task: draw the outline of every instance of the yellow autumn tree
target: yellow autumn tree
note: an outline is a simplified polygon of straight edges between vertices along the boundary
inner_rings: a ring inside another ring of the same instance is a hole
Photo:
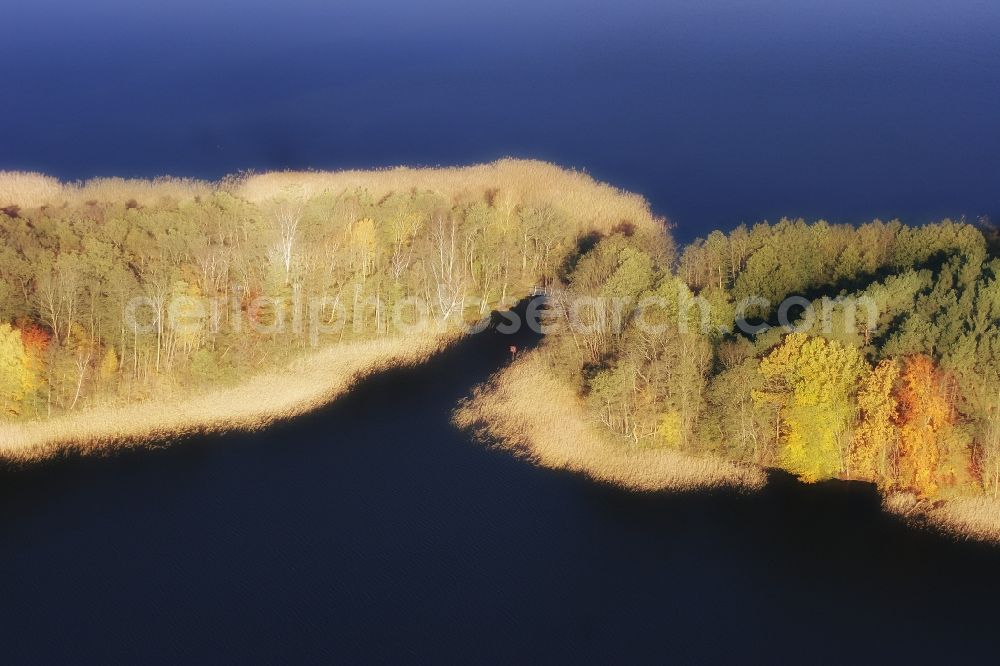
[[[366,277],[374,270],[375,256],[378,245],[378,238],[375,223],[371,218],[365,217],[354,222],[348,229],[349,243],[351,250],[351,256],[352,266],[359,271],[362,278]]]
[[[856,349],[824,338],[795,333],[789,335],[761,361],[759,371],[765,382],[763,389],[753,392],[755,402],[775,404],[779,410],[780,444],[778,459],[781,466],[808,482],[836,476],[844,469],[847,450],[846,436],[854,413],[853,396],[858,380],[869,370],[867,364]]]
[[[100,379],[104,382],[110,382],[117,374],[119,367],[119,363],[117,355],[113,347],[108,347],[101,361],[99,368],[99,373]]]
[[[30,357],[22,340],[20,332],[14,329],[8,323],[0,324],[0,416],[9,417],[20,414],[22,401],[35,386],[35,380]]]
[[[890,483],[892,475],[892,456],[895,452],[899,434],[897,423],[898,405],[893,389],[900,372],[898,363],[891,358],[880,362],[862,381],[858,391],[857,404],[860,414],[860,420],[854,432],[848,470],[850,476],[883,484]]]
[[[674,409],[670,409],[661,416],[656,427],[656,436],[669,447],[679,447],[683,440],[684,428],[683,420],[680,412]]]
[[[936,367],[932,359],[924,355],[917,355],[906,359],[901,377],[901,386],[898,394],[900,433],[898,473],[897,481],[900,486],[923,496],[934,495],[938,489],[937,474],[942,455],[941,446],[953,419],[953,413],[943,377]]]

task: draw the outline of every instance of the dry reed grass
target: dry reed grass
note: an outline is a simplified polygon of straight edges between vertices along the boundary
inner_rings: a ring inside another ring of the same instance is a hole
[[[141,205],[152,205],[163,199],[185,201],[211,194],[216,188],[214,184],[193,179],[166,177],[151,179],[97,178],[81,183],[62,183],[55,178],[43,174],[30,172],[0,171],[0,207],[15,205],[25,208],[32,208],[47,204],[54,205],[92,201],[109,202],[125,202],[132,200]]]
[[[143,206],[155,204],[164,199],[179,201],[187,201],[212,194],[217,188],[211,183],[189,178],[161,177],[152,180],[115,178],[98,178],[89,180],[82,184],[71,185],[69,191],[76,201],[125,201],[132,199]]]
[[[589,422],[584,406],[572,389],[552,375],[539,353],[533,352],[521,358],[482,386],[455,411],[454,420],[457,425],[545,467],[568,470],[584,474],[594,479],[629,489],[647,491],[731,487],[756,490],[765,484],[767,478],[760,469],[742,466],[716,458],[704,458],[664,449],[632,449],[612,440]]]
[[[596,480],[631,489],[644,491],[731,487],[750,490],[762,488],[766,482],[765,471],[715,458],[703,458],[663,449],[631,449],[617,442],[590,423],[583,403],[570,387],[559,380],[550,372],[543,357],[535,351],[517,361],[480,387],[455,411],[454,420],[458,426],[473,432],[479,437],[545,467],[582,473]],[[905,519],[917,528],[931,528],[962,539],[1000,542],[1000,499],[984,496],[957,497],[931,502],[906,493],[889,493],[884,498],[882,508]]]
[[[647,202],[643,197],[597,181],[585,173],[563,169],[550,163],[534,160],[501,159],[495,162],[465,167],[439,168],[415,168],[401,167],[370,171],[311,172],[274,172],[249,176],[241,180],[234,188],[234,193],[252,202],[260,202],[293,195],[306,198],[329,192],[338,193],[363,188],[377,198],[396,192],[412,189],[435,192],[447,198],[458,198],[463,195],[493,192],[498,205],[519,204],[529,206],[555,204],[576,220],[592,222],[598,231],[606,231],[623,220],[628,220],[640,226],[655,224]]]
[[[15,205],[26,207],[35,207],[46,203],[58,201],[61,197],[65,186],[55,178],[40,173],[32,172],[0,171],[0,207]]]
[[[503,159],[488,164],[448,168],[416,168],[400,167],[382,170],[325,172],[272,172],[227,179],[215,184],[197,180],[165,177],[151,180],[112,178],[100,178],[81,183],[61,183],[56,179],[39,173],[0,171],[0,207],[15,205],[25,208],[91,201],[118,202],[133,200],[142,205],[149,205],[164,199],[184,201],[223,189],[254,204],[290,196],[309,198],[325,193],[338,194],[364,188],[377,199],[390,193],[412,190],[433,191],[450,200],[491,194],[499,207],[556,205],[575,221],[603,232],[626,220],[640,227],[650,228],[656,224],[647,203],[642,197],[596,181],[584,173],[566,170],[544,161]]]
[[[921,501],[908,494],[896,493],[886,497],[884,503],[885,509],[919,525],[926,525],[958,538],[994,542],[1000,542],[1000,499],[984,495],[976,496],[954,497],[934,502]]]
[[[216,389],[181,400],[138,403],[117,407],[105,407],[64,415],[48,420],[0,424],[0,458],[17,462],[33,462],[67,450],[92,453],[154,441],[203,433],[256,430],[318,408],[345,393],[361,378],[391,367],[414,365],[424,361],[457,338],[455,333],[428,334],[341,344],[301,357],[283,369],[261,374],[231,388]]]

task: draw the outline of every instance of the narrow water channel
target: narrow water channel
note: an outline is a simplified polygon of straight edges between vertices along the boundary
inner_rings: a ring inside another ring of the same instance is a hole
[[[134,662],[175,663],[197,658],[222,662],[269,661],[577,662],[582,659],[676,663],[722,659],[756,662],[793,660],[813,663],[931,661],[998,648],[994,606],[1000,595],[1000,551],[912,530],[880,512],[877,497],[867,486],[831,483],[807,487],[779,475],[762,494],[633,494],[540,468],[476,444],[452,427],[448,417],[457,400],[506,361],[509,339],[493,330],[473,337],[419,368],[391,371],[365,381],[354,393],[314,414],[261,433],[200,438],[164,448],[128,452],[104,459],[70,459],[0,473],[0,651],[4,663]]]

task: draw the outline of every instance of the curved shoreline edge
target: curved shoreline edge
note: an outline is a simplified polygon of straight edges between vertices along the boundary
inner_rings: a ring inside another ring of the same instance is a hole
[[[182,399],[91,409],[45,421],[0,424],[0,461],[28,465],[65,453],[96,455],[204,434],[257,431],[318,409],[346,394],[359,381],[388,369],[417,366],[456,343],[462,333],[451,331],[340,344],[300,357],[279,370],[262,373],[234,386]],[[589,420],[574,391],[551,375],[537,353],[527,353],[478,386],[453,412],[453,423],[481,442],[488,442],[537,466],[580,474],[592,480],[639,492],[729,489],[747,493],[761,490],[767,483],[766,469],[713,457],[700,457],[666,449],[630,449],[608,439]],[[904,494],[885,495],[882,509],[902,518],[916,528],[932,529],[953,538],[1000,543],[1000,528],[994,517],[1000,514],[1000,502],[988,497],[954,498],[933,503],[919,502]]]
[[[299,357],[282,368],[261,373],[234,386],[210,390],[181,400],[149,401],[113,407],[100,407],[43,420],[15,423],[0,423],[0,460],[16,463],[32,463],[66,452],[98,454],[121,448],[137,447],[160,441],[201,434],[259,430],[277,422],[293,418],[320,408],[346,393],[359,381],[371,375],[391,368],[417,365],[456,342],[461,334],[457,332],[429,332],[418,335],[342,343]]]
[[[732,462],[716,457],[699,457],[666,449],[629,449],[611,440],[589,422],[583,406],[572,390],[549,373],[543,360],[535,353],[529,353],[499,372],[477,388],[453,413],[453,422],[481,442],[488,443],[542,467],[578,473],[594,480],[638,492],[670,491],[675,492],[726,488],[744,492],[760,491],[767,484],[767,471],[762,467]],[[896,493],[883,496],[883,510],[899,517],[915,528],[931,529],[952,538],[1000,543],[1000,526],[995,519],[1000,513],[1000,501],[985,497],[953,498],[930,503],[917,501],[911,496]]]
[[[537,354],[529,353],[495,375],[459,406],[453,416],[455,425],[474,434],[478,439],[496,442],[501,447],[544,467],[581,473],[593,479],[636,491],[689,490],[727,487],[750,491],[762,488],[766,482],[764,470],[715,458],[693,456],[665,449],[627,449],[603,436],[589,421],[583,407],[571,389],[552,377]]]

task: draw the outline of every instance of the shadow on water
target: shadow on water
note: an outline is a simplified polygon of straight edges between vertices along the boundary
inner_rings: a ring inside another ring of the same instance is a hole
[[[351,394],[319,411],[260,433],[197,438],[168,448],[125,452],[108,458],[66,459],[0,474],[0,637],[5,661],[17,662],[217,660],[530,661],[780,660],[782,655],[808,662],[928,660],[991,651],[1000,643],[993,630],[992,603],[1000,594],[1000,552],[913,530],[880,511],[878,496],[865,485],[833,483],[805,486],[777,473],[763,493],[632,494],[568,474],[540,469],[473,443],[449,424],[454,403],[509,359],[508,346],[534,343],[529,331],[513,339],[492,329],[450,348],[421,367],[393,370],[365,380]]]

